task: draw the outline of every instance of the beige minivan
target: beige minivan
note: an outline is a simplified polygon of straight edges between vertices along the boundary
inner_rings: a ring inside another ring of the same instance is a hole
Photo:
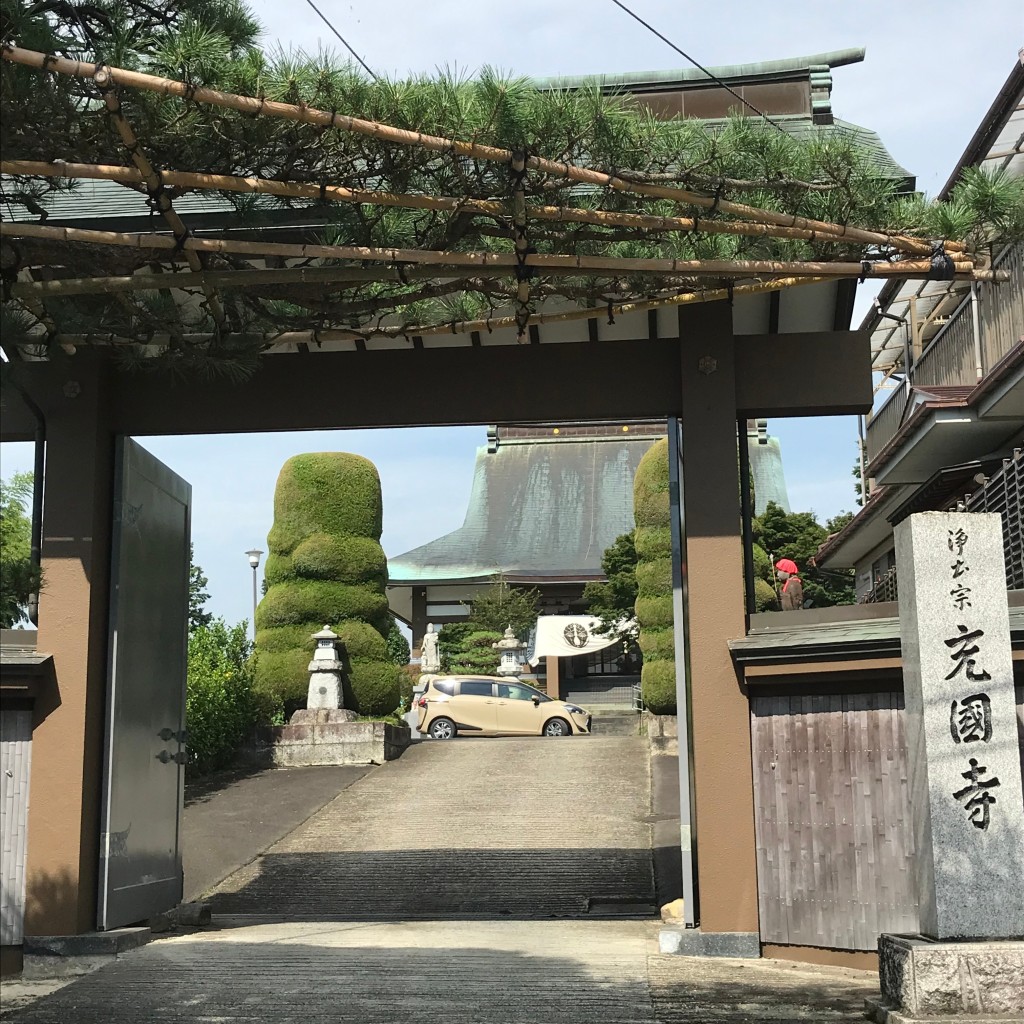
[[[551,698],[535,688],[516,680],[482,676],[438,676],[430,679],[416,703],[418,711],[417,729],[435,739],[451,739],[458,735],[530,735],[561,736],[590,733],[591,715],[579,706]]]

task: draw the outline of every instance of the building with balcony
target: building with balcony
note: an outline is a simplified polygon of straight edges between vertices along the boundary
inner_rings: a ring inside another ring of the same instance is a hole
[[[872,335],[872,366],[880,382],[876,407],[865,423],[864,454],[868,501],[849,525],[823,545],[815,562],[824,569],[854,567],[859,601],[888,600],[895,597],[893,527],[915,511],[956,509],[1003,511],[1009,588],[1024,588],[1024,555],[1022,551],[1024,480],[1020,450],[1024,443],[1024,245],[1018,243],[993,252],[993,268],[1009,272],[1010,281],[975,285],[957,281],[889,282],[861,327]],[[1013,175],[1024,175],[1024,65],[1017,63],[939,195],[946,198],[965,167],[1000,168]]]

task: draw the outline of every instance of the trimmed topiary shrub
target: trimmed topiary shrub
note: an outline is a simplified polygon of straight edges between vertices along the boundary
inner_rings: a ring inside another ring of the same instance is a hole
[[[382,716],[392,713],[398,706],[401,694],[401,669],[391,662],[350,659],[345,677],[344,696],[346,706],[368,716]]]
[[[658,629],[671,628],[673,624],[673,612],[672,595],[668,594],[660,597],[638,597],[635,605],[636,617],[642,631],[649,628]]]
[[[340,537],[369,537],[379,541],[382,527],[382,499],[378,474],[372,462],[360,456],[343,453],[320,453],[295,456],[282,467],[275,490],[273,526],[267,539],[270,550],[290,555],[302,540],[317,532]]]
[[[670,527],[668,443],[666,438],[652,446],[640,461],[634,480],[635,545],[638,557],[636,572],[638,595],[635,605],[636,620],[639,626],[639,644],[644,660],[641,675],[642,696],[647,709],[656,714],[674,714],[676,709],[672,589],[671,534]]]
[[[648,710],[655,714],[676,714],[676,682],[674,660],[660,660],[643,664],[641,678],[641,690],[643,700]]]
[[[385,639],[393,623],[385,592],[387,578],[386,559],[379,543],[382,515],[380,483],[374,464],[359,456],[345,453],[316,453],[289,458],[279,474],[274,501],[275,522],[268,536],[267,591],[257,610],[255,689],[286,706],[303,705],[308,691],[308,665],[315,645],[311,635],[329,623],[344,644],[346,669],[345,706],[363,715],[387,715],[397,707],[400,695],[399,671],[390,659]]]
[[[756,612],[771,611],[776,611],[780,610],[780,604],[778,596],[771,584],[760,578],[756,578],[754,586],[755,604]]]
[[[672,594],[672,562],[670,557],[654,557],[638,563],[636,571],[638,597],[656,597]]]
[[[671,531],[667,525],[659,527],[638,528],[635,532],[635,546],[638,557],[644,559],[654,559],[660,557],[671,557]]]
[[[291,555],[295,573],[302,578],[328,580],[349,584],[369,583],[375,585],[387,585],[387,565],[386,558],[378,541],[368,537],[335,537],[325,534],[315,534],[300,542]]]
[[[672,660],[674,656],[674,629],[646,629],[640,634],[639,644],[645,663],[658,660]]]
[[[759,579],[764,581],[770,585],[773,583],[773,575],[771,561],[767,553],[760,545],[754,544],[752,547],[755,579]]]
[[[334,630],[339,636],[349,657],[354,660],[377,661],[389,660],[385,639],[377,629],[367,623],[356,621],[346,621],[335,626]]]
[[[386,628],[389,624],[387,599],[384,594],[368,585],[352,585],[323,580],[293,579],[271,586],[258,607],[256,621],[258,629],[320,621],[320,628],[326,623],[355,619]]]
[[[254,689],[273,703],[283,706],[304,706],[307,695],[309,678],[307,667],[311,657],[311,650],[295,649],[280,651],[259,651],[255,660]]]

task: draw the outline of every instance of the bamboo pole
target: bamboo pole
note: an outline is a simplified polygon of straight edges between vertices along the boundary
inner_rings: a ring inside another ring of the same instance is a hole
[[[260,98],[246,97],[120,68],[107,68],[114,81],[120,84],[254,115],[264,115],[364,135],[381,141],[418,147],[459,157],[505,163],[514,155],[507,149],[454,139],[446,139],[329,111]],[[752,221],[821,232],[869,245],[898,246],[913,254],[930,255],[932,245],[921,240],[765,210],[677,188],[632,182],[597,170],[528,155],[526,163],[527,168],[578,182],[661,199],[743,217]],[[4,43],[2,59],[47,71],[78,77],[93,77],[95,65],[30,50]],[[964,253],[963,243],[944,241],[943,246],[949,253]]]
[[[281,181],[263,178],[162,170],[160,174],[163,184],[190,189],[225,191],[293,198],[451,212],[473,212],[500,218],[509,216],[504,203],[491,200],[390,193],[382,191]],[[803,229],[740,221],[713,220],[543,205],[527,205],[527,215],[533,219],[561,223],[587,223],[602,227],[622,227],[657,231],[782,238],[828,243],[846,242],[841,236]],[[0,162],[0,173],[18,175],[75,179],[79,178],[115,181],[127,185],[140,183],[143,177],[136,169],[117,165],[96,165],[76,163],[9,160]]]
[[[432,268],[410,268],[420,271],[414,275],[410,272],[401,275],[396,271],[388,275],[384,271],[345,267],[293,267],[289,268],[224,270],[160,274],[145,273],[102,277],[66,278],[46,281],[16,282],[10,285],[10,297],[20,299],[35,296],[57,295],[64,297],[89,294],[124,293],[201,287],[205,284],[217,288],[233,287],[258,288],[277,285],[306,286],[338,285],[353,286],[369,283],[388,283],[406,284],[415,279],[464,281],[467,290],[481,278],[468,279],[464,268],[448,268],[448,273],[439,273]],[[513,277],[516,267],[510,266],[488,269],[487,278]]]
[[[929,278],[932,272],[930,260],[866,263],[814,261],[730,260],[684,260],[672,258],[617,258],[556,254],[530,254],[524,259],[527,266],[545,269],[556,269],[586,274],[620,272],[686,276],[758,276],[762,275],[825,276],[832,278]],[[517,256],[503,253],[443,251],[295,243],[251,242],[231,238],[213,239],[190,237],[181,246],[186,250],[266,257],[349,259],[356,261],[489,268],[518,266]],[[124,246],[142,249],[178,249],[178,242],[165,234],[116,232],[32,224],[0,222],[0,237],[45,238],[61,241]],[[977,270],[968,262],[953,263],[957,280],[1008,281],[1008,271]]]
[[[516,301],[517,309],[517,339],[522,342],[527,332],[530,310],[530,273],[527,262],[530,248],[527,233],[527,217],[525,185],[526,177],[526,162],[524,153],[515,153],[511,162],[511,168],[516,180],[512,198],[513,214],[512,218],[514,247],[518,263],[516,267],[517,279]]]
[[[61,334],[56,324],[42,303],[30,297],[21,297],[20,303],[37,321],[46,331],[45,338],[54,340],[66,354],[73,356],[76,352],[76,347]]]
[[[99,67],[95,71],[93,78],[124,145],[137,169],[151,199],[159,212],[170,228],[179,247],[190,235],[189,230],[175,210],[162,182],[160,172],[156,170],[145,154],[137,137],[125,116],[109,71],[106,67]],[[205,282],[201,284],[211,315],[217,324],[222,327],[226,324],[226,316],[214,289]],[[193,273],[204,270],[204,263],[200,255],[192,250],[186,250],[185,257]]]

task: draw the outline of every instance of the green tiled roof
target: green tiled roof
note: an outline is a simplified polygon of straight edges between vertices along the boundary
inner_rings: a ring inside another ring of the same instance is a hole
[[[866,54],[864,48],[849,48],[815,55],[736,65],[710,67],[711,79],[704,71],[691,67],[682,69],[533,79],[533,84],[540,89],[571,89],[597,85],[608,91],[627,91],[660,86],[665,87],[712,84],[712,77],[732,83],[739,81],[765,81],[785,77],[807,76],[813,70],[826,66],[830,68],[861,62]]]
[[[584,439],[502,442],[494,453],[478,448],[469,505],[462,528],[388,560],[391,585],[487,578],[499,573],[557,579],[602,575],[601,556],[616,537],[633,529],[633,480],[639,461],[654,441],[651,437],[626,440]]]

